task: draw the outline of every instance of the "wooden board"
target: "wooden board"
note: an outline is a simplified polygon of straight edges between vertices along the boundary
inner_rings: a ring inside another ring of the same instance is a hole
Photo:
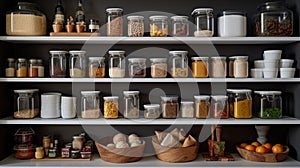
[[[92,159],[92,157],[85,159],[80,158],[78,159],[66,158],[59,157],[55,158],[50,158],[36,159],[35,158],[31,160],[38,161],[91,161]]]
[[[225,156],[223,157],[211,157],[209,153],[208,152],[206,153],[202,153],[203,157],[206,161],[235,161],[234,157],[229,153],[225,153]]]
[[[84,32],[80,33],[74,32],[69,33],[67,32],[56,32],[58,33],[54,32],[52,32],[51,31],[50,36],[86,36],[84,37],[89,36],[100,36],[101,34],[96,32],[94,33],[88,32]]]

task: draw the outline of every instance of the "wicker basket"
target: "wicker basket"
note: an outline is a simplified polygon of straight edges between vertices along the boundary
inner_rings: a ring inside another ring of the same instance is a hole
[[[249,151],[245,149],[241,148],[238,146],[236,146],[237,149],[240,155],[246,160],[248,160],[258,162],[281,162],[285,160],[289,152],[289,150],[288,146],[284,146],[284,152],[276,154],[272,153],[267,153],[261,154],[253,151]]]
[[[126,163],[135,162],[141,160],[142,158],[145,146],[145,141],[141,141],[143,142],[142,145],[135,147],[119,149],[115,148],[116,149],[110,149],[106,147],[107,144],[113,142],[112,137],[105,137],[107,138],[103,138],[97,142],[96,141],[96,146],[102,160],[109,162],[116,163]]]
[[[173,147],[173,148],[161,146],[158,141],[156,137],[153,137],[152,139],[152,143],[154,148],[156,152],[156,155],[158,159],[166,162],[187,162],[192,161],[196,159],[198,154],[199,145],[198,141],[194,146],[187,147],[183,147],[177,148]]]

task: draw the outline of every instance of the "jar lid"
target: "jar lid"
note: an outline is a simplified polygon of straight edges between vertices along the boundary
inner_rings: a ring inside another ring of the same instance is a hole
[[[73,136],[73,139],[83,139],[83,137],[81,136]]]
[[[81,91],[81,94],[84,95],[94,95],[99,94],[102,92],[100,91]]]
[[[72,55],[75,55],[86,54],[86,51],[81,51],[77,50],[79,51],[75,50],[70,51],[68,52]]]
[[[73,154],[80,153],[80,150],[71,150],[72,155]]]
[[[195,96],[193,97],[197,100],[209,100],[210,98],[210,96],[206,95],[198,95],[200,96]]]
[[[139,91],[123,91],[123,94],[126,95],[137,95],[141,92]]]
[[[223,11],[221,16],[232,15],[246,16],[246,13],[242,11],[234,10],[227,10]]]
[[[90,23],[99,23],[99,20],[94,19],[90,19]]]
[[[188,20],[188,16],[173,16],[172,15],[171,20],[175,21],[179,21]]]
[[[94,61],[100,61],[105,59],[105,57],[89,57],[89,60]]]
[[[14,93],[34,93],[40,91],[37,89],[25,89],[21,90],[14,90]]]
[[[145,104],[144,107],[145,109],[152,108],[160,108],[160,105],[158,104]]]
[[[192,57],[191,60],[197,61],[201,60],[199,61],[208,61],[209,57]]]
[[[250,93],[253,91],[249,89],[227,89],[227,92],[234,93]]]
[[[67,54],[69,52],[65,51],[53,50],[49,51],[50,54]]]
[[[39,146],[35,148],[37,149],[35,150],[43,150],[43,147]]]
[[[18,62],[25,62],[27,60],[24,58],[18,58],[18,60],[17,58]]]
[[[14,62],[16,60],[13,58],[7,58],[7,61],[10,62]]]
[[[120,98],[117,96],[106,96],[108,97],[104,97],[102,98],[106,101],[111,101],[118,100]]]
[[[235,56],[235,59],[238,60],[248,60],[248,56]]]
[[[168,16],[158,15],[153,15],[155,16],[150,16],[149,19],[152,20],[165,20],[169,17]]]
[[[213,12],[213,8],[198,8],[194,9],[191,15],[198,14],[206,14],[210,12]]]
[[[131,62],[146,62],[146,59],[144,58],[129,58],[128,61]]]
[[[233,56],[229,57],[229,60],[235,60],[236,58],[236,56]]]
[[[128,16],[127,19],[130,20],[136,20],[134,21],[144,20],[144,16],[134,15],[132,16]]]
[[[221,56],[217,56],[215,57],[211,57],[212,60],[226,60],[226,57]]]
[[[121,8],[108,8],[107,7],[106,12],[123,12],[123,9]]]
[[[211,98],[217,101],[220,100],[224,100],[228,99],[228,96],[224,95],[212,95]]]
[[[187,55],[188,53],[188,51],[169,51],[169,54],[172,55]]]
[[[29,59],[29,62],[32,63],[36,63],[38,61],[35,59]]]
[[[43,62],[42,59],[37,59],[37,63],[42,63]]]
[[[116,50],[114,51],[112,50],[107,52],[111,55],[118,55],[125,54],[125,51],[120,50]]]
[[[181,101],[181,104],[187,104],[190,105],[195,103],[192,101]]]
[[[158,63],[163,62],[163,63],[167,62],[167,58],[150,58],[150,61],[156,63]]]
[[[174,95],[170,95],[166,96],[161,96],[161,99],[164,101],[177,101],[178,100],[178,96]]]
[[[266,95],[281,95],[282,92],[280,91],[254,91],[255,94]]]

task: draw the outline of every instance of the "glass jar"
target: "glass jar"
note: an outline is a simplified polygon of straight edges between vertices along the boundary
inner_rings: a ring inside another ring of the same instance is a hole
[[[234,78],[247,78],[248,76],[248,56],[236,56],[233,64],[233,74]]]
[[[122,19],[123,13],[123,9],[119,8],[110,8],[106,9],[107,20],[106,27],[106,32],[107,36],[123,36],[123,17]]]
[[[258,12],[255,17],[254,21],[255,25],[254,30],[254,34],[257,36],[292,36],[293,32],[293,12],[287,8],[285,3],[283,2],[278,1],[276,2],[267,2],[258,7]]]
[[[194,111],[195,113],[194,106],[194,102],[190,101],[181,101],[181,117],[184,118],[193,118],[194,116]]]
[[[16,77],[21,78],[23,78],[27,77],[27,62],[25,58],[18,58],[16,64],[16,69],[17,67],[16,72]]]
[[[144,58],[129,58],[128,60],[129,62],[128,67],[129,73],[129,77],[133,78],[134,77],[146,77],[146,59]]]
[[[209,73],[208,60],[210,58],[206,57],[193,57],[191,58],[192,60],[192,73],[194,78],[207,78]]]
[[[218,35],[221,37],[245,37],[247,34],[247,18],[245,13],[240,11],[233,11],[227,10],[229,11],[223,11],[223,12],[218,18]]]
[[[49,67],[50,71],[50,77],[55,78],[62,78],[66,77],[66,56],[67,52],[65,51],[49,51],[49,52],[51,55]]]
[[[281,118],[282,116],[282,103],[281,92],[279,91],[255,91],[254,104],[254,115],[260,118]]]
[[[253,91],[246,89],[227,89],[228,96],[229,106],[230,115],[234,117],[235,118],[241,119],[245,119],[252,118],[252,101],[251,92]]]
[[[144,118],[150,119],[154,119],[159,118],[161,114],[160,109],[160,105],[158,104],[145,104],[144,107],[145,111],[144,112]]]
[[[123,91],[124,99],[124,112],[123,114],[124,118],[139,118],[139,91]]]
[[[28,70],[28,77],[30,77],[34,78],[38,77],[38,71],[37,60],[35,59],[29,59],[28,63],[29,61]]]
[[[228,100],[228,96],[218,95],[216,96],[211,96],[212,100],[211,98],[211,107],[212,115],[214,118],[218,118],[225,119],[229,118],[229,109]]]
[[[212,58],[211,67],[211,72],[212,70],[211,77],[214,78],[225,78],[227,74],[227,68],[226,57],[212,57],[211,60]]]
[[[81,91],[82,98],[81,99],[81,114],[82,118],[99,118],[100,116],[100,91]]]
[[[150,21],[150,36],[153,37],[166,37],[168,34],[168,20],[167,22],[168,17],[166,16],[151,16],[149,17]]]
[[[125,77],[125,51],[109,51],[109,76],[112,78],[121,78]]]
[[[118,103],[119,97],[117,96],[111,96],[107,97],[103,97],[104,101],[104,118],[109,119],[113,119],[118,118]]]
[[[14,96],[15,98],[14,118],[18,118],[27,119],[33,118],[39,115],[39,100],[38,89],[33,89],[29,90],[14,90],[15,96]]]
[[[177,118],[179,110],[178,97],[179,96],[162,96],[161,98],[162,116],[164,118]]]
[[[44,157],[44,151],[43,147],[36,147],[35,156],[36,159],[43,159]]]
[[[86,69],[86,51],[69,51],[70,55],[70,65],[69,63],[70,69],[70,77],[73,78],[80,78],[85,77]]]
[[[154,78],[163,78],[167,77],[167,58],[150,58],[151,66],[151,77]]]
[[[210,96],[202,95],[198,96],[194,96],[195,102],[195,104],[196,118],[202,119],[211,117],[210,116]]]
[[[47,31],[46,32],[47,24],[46,17],[42,12],[38,10],[37,5],[34,3],[22,2],[18,2],[18,6],[15,10],[7,12],[6,15],[6,31],[7,35],[18,36],[39,36],[46,35]]]
[[[234,72],[234,62],[236,58],[235,56],[231,56],[233,57],[229,57],[229,60],[228,67],[229,65],[228,70],[228,76],[232,78],[234,77],[233,70]]]
[[[81,150],[83,147],[84,142],[83,141],[83,137],[81,136],[73,136],[72,147],[72,149]]]
[[[38,77],[40,78],[44,77],[44,67],[42,59],[37,59],[37,63],[38,73]]]
[[[15,68],[15,59],[13,58],[7,58],[7,62],[5,70],[5,77],[15,77],[15,71],[16,73]]]
[[[101,78],[105,77],[105,58],[103,57],[89,57],[89,77],[92,78]]]
[[[171,17],[172,32],[171,34],[175,37],[175,36],[180,37],[185,37],[189,36],[189,24],[188,17],[186,16],[175,16]]]
[[[128,36],[131,37],[143,37],[144,35],[144,17],[142,16],[129,16],[127,17],[128,23]]]
[[[45,150],[45,155],[48,156],[49,148],[50,150],[51,137],[47,135],[48,136],[43,136],[43,141],[42,139],[43,147]]]
[[[214,34],[214,22],[213,9],[211,8],[196,8],[192,13],[193,18],[194,16],[194,24],[196,25],[196,29],[194,33],[194,36],[197,37],[212,37]]]
[[[188,60],[187,56],[188,52],[186,51],[171,51],[169,52],[170,58],[170,64],[169,62],[171,74],[173,78],[184,78],[188,77]]]
[[[91,33],[96,32],[100,29],[99,20],[91,19],[90,18],[89,31],[89,32],[93,32]]]

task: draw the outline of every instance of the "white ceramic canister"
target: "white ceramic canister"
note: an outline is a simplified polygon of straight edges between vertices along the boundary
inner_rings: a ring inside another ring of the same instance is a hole
[[[61,115],[61,106],[60,108],[61,102],[61,93],[57,93],[51,92],[53,93],[45,93],[41,95],[41,118],[59,118]]]
[[[247,34],[247,18],[245,13],[240,11],[232,11],[226,10],[228,11],[223,11],[223,12],[218,18],[218,35],[221,37],[245,37]]]

